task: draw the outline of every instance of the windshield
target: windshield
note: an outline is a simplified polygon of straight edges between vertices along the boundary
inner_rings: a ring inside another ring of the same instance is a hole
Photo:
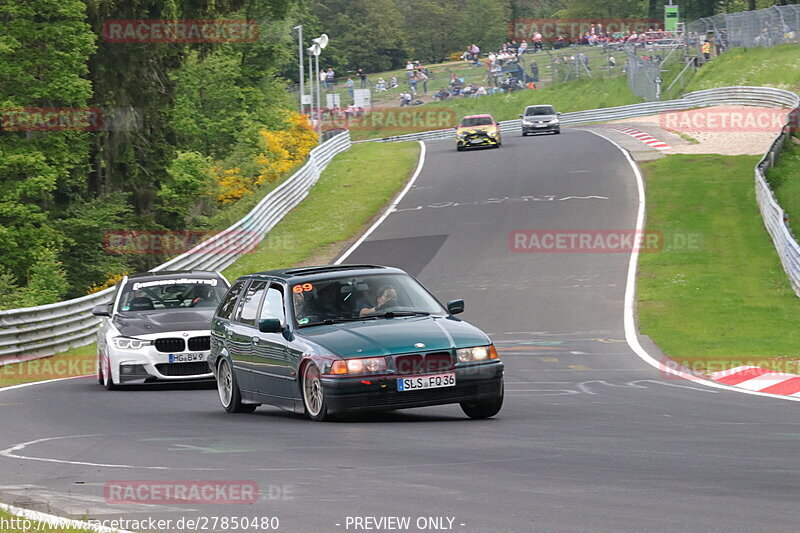
[[[420,284],[408,275],[398,274],[373,274],[364,276],[341,278],[298,284],[292,287],[294,315],[300,327],[329,323],[362,320],[373,320],[380,317],[407,316],[418,314],[446,314],[441,306]]]
[[[493,125],[493,120],[489,117],[472,117],[462,119],[460,126],[465,127],[482,126]]]
[[[176,308],[216,308],[227,289],[221,280],[212,278],[191,278],[187,278],[131,280],[123,287],[118,308],[119,312],[133,312],[152,311]]]
[[[533,107],[526,109],[525,115],[528,116],[553,115],[557,114],[552,106],[540,106],[538,107]]]

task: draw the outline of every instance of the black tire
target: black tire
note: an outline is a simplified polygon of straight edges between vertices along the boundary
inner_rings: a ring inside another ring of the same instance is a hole
[[[501,393],[497,398],[471,403],[464,402],[460,404],[463,411],[466,415],[472,419],[483,419],[493,417],[501,410],[503,403],[504,393],[501,385]]]
[[[110,391],[117,390],[118,386],[113,383],[113,379],[112,375],[110,359],[109,358],[108,367],[108,372],[102,372],[103,376],[103,382],[102,382],[106,389]]]
[[[98,362],[97,372],[98,382],[100,385],[104,385],[104,380],[102,366],[102,360],[100,354],[98,353]]]
[[[522,135],[523,137],[528,136],[528,132],[526,131],[522,131]]]
[[[301,390],[306,416],[313,421],[320,422],[327,420],[331,418],[327,408],[327,403],[320,377],[320,373],[318,367],[311,362],[303,368],[301,383]]]
[[[243,404],[241,401],[241,394],[236,381],[235,374],[227,360],[223,357],[220,361],[217,368],[217,387],[220,401],[224,409],[229,413],[251,413],[259,406],[255,404]]]
[[[459,145],[457,145],[457,151],[464,151],[464,147]]]
[[[559,130],[555,130],[555,134],[559,134],[561,133],[560,130],[559,128]]]

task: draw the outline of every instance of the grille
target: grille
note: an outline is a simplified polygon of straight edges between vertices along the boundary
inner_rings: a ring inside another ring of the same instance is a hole
[[[185,351],[185,343],[183,339],[179,338],[160,338],[155,340],[154,344],[157,351],[162,352],[172,353],[177,352],[181,352]]]
[[[157,364],[156,368],[163,376],[191,376],[207,374],[211,372],[210,368],[206,362],[192,362],[190,363]]]
[[[398,374],[404,375],[430,373],[435,373],[447,371],[453,369],[453,364],[451,354],[447,352],[437,352],[426,354],[415,354],[399,356],[395,358],[395,367]]]
[[[210,350],[210,336],[201,336],[197,337],[193,337],[188,340],[188,347],[190,351],[203,351]]]

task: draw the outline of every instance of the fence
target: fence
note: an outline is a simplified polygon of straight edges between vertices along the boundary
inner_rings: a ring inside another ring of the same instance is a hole
[[[348,149],[351,144],[349,133],[345,132],[335,136],[312,150],[304,166],[262,199],[247,215],[230,227],[188,251],[153,269],[153,271],[186,269],[223,270],[261,241],[268,231],[304,198],[334,156]],[[60,352],[70,348],[91,343],[100,320],[89,312],[94,306],[108,302],[115,288],[111,287],[101,292],[67,301],[29,308],[0,311],[0,365],[4,364],[2,356],[34,354],[42,356]]]
[[[800,5],[786,5],[784,6],[773,6],[765,9],[717,15],[699,19],[687,25],[687,29],[690,45],[695,46],[699,55],[699,48],[705,39],[709,39],[715,49],[722,50],[732,47],[743,47],[748,48],[760,46],[771,47],[779,44],[796,43],[800,27]]]
[[[800,113],[800,108],[796,108],[793,112],[793,117],[775,140],[765,155],[755,167],[755,177],[756,199],[766,227],[772,238],[784,269],[788,276],[796,294],[800,297],[800,247],[791,232],[785,212],[777,202],[774,195],[765,178],[766,170],[775,164],[784,146],[790,141],[797,126],[797,118]]]

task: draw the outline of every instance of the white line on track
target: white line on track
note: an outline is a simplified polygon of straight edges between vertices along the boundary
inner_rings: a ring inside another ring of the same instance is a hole
[[[720,389],[759,396],[791,401],[800,401],[799,397],[792,397],[752,391],[724,385],[666,365],[649,354],[639,341],[635,318],[636,273],[639,253],[638,246],[634,246],[630,256],[624,301],[624,330],[627,343],[634,353],[644,361],[662,372],[678,376],[693,382]],[[645,204],[645,198],[644,181],[640,169],[627,150],[612,140],[592,130],[584,130],[592,133],[608,141],[615,146],[622,152],[632,169],[636,178],[638,195],[638,209],[636,221],[636,240],[640,240],[644,224]]]
[[[414,173],[405,188],[397,195],[392,203],[384,212],[381,216],[355,243],[333,263],[339,265],[358,248],[380,225],[394,210],[413,185],[421,172],[425,162],[426,150],[426,144],[421,140],[418,142],[420,146],[420,153],[418,163]]]

